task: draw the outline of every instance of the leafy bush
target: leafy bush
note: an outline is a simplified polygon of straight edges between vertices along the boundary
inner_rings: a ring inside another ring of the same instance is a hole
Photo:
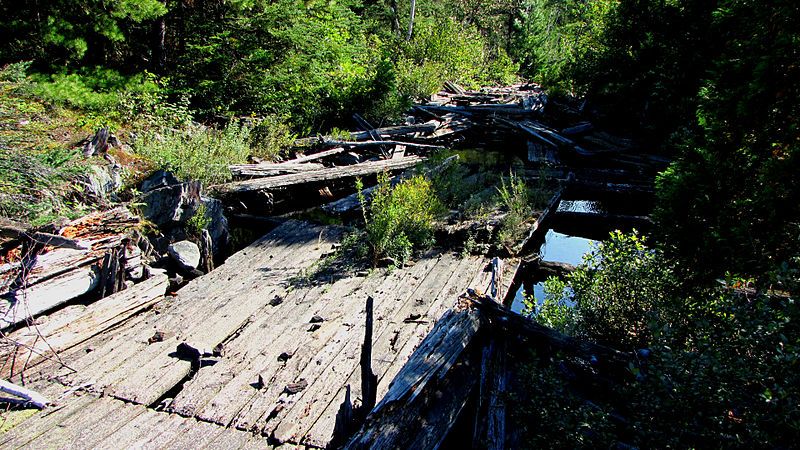
[[[531,218],[532,210],[529,198],[529,190],[524,180],[511,172],[507,182],[505,177],[501,178],[501,184],[497,189],[502,204],[505,208],[507,213],[503,219],[498,232],[498,238],[501,244],[509,245],[515,241],[524,231],[523,224]]]
[[[148,132],[134,142],[134,148],[137,153],[151,160],[159,167],[172,171],[180,178],[196,180],[209,184],[224,182],[231,179],[229,164],[244,163],[250,154],[249,138],[250,129],[234,121],[229,123],[223,130],[205,129],[182,131],[168,130],[162,133]]]
[[[800,434],[800,412],[796,407],[800,398],[800,340],[800,309],[792,298],[775,296],[767,293],[735,291],[750,284],[731,276],[723,286],[699,287],[676,275],[671,263],[660,251],[646,248],[642,237],[615,232],[600,246],[563,282],[547,282],[545,303],[558,302],[549,311],[546,305],[536,318],[547,324],[555,324],[564,331],[626,351],[638,351],[639,365],[630,367],[631,381],[617,385],[617,397],[625,400],[626,421],[621,423],[616,435],[624,436],[627,444],[650,448],[679,447],[790,447]],[[601,406],[610,413],[620,405],[608,404]]]
[[[443,207],[433,192],[431,182],[421,176],[416,176],[400,183],[396,187],[391,186],[388,176],[384,173],[379,176],[378,184],[368,205],[363,192],[363,186],[359,179],[357,183],[366,226],[366,237],[370,247],[373,265],[377,265],[382,258],[392,258],[396,264],[401,264],[411,256],[414,250],[422,249],[433,244],[433,220]]]
[[[287,149],[292,146],[295,139],[297,137],[287,119],[273,115],[268,116],[258,119],[251,132],[252,155],[271,160],[275,160],[286,155],[284,154]]]

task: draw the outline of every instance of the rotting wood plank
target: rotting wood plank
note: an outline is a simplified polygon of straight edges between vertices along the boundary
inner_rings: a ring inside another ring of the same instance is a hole
[[[81,413],[84,408],[89,407],[96,398],[92,396],[83,396],[60,407],[44,410],[29,418],[11,430],[0,436],[0,447],[5,448],[18,448],[24,446],[50,430],[63,424],[68,424],[74,415]]]
[[[89,448],[93,447],[95,443],[103,438],[97,439],[92,442],[86,442],[97,436],[96,423],[102,421],[106,421],[110,418],[116,419],[126,404],[106,398],[98,398],[77,414],[75,414],[69,422],[52,428],[25,446],[32,448],[74,448],[78,447]]]
[[[183,329],[180,338],[193,348],[211,350],[247,322],[253,314],[270,301],[278,290],[285,296],[285,288],[280,286],[261,286],[259,282],[255,282],[240,291],[224,286],[218,301],[211,303],[213,310],[205,309],[203,319]],[[117,372],[120,376],[111,390],[114,396],[138,403],[150,404],[183,379],[189,372],[192,362],[172,357],[171,353],[175,351],[174,347],[165,349],[157,348],[157,352],[141,352],[134,358],[126,362]],[[300,259],[295,266],[283,268],[283,282],[287,282],[288,278],[317,261],[321,255],[329,252],[333,243],[341,236],[341,229],[329,227],[325,228],[305,225],[305,233],[313,239],[306,240],[304,248],[296,252]],[[239,271],[237,277],[242,277],[241,268],[233,268]],[[131,373],[130,369],[137,367],[136,371]]]
[[[293,185],[334,180],[344,178],[349,178],[378,173],[385,171],[400,170],[415,166],[425,159],[418,156],[408,156],[404,158],[365,162],[349,166],[329,168],[306,173],[282,175],[228,183],[209,187],[209,190],[221,195],[228,195],[279,188]]]
[[[91,340],[75,351],[69,361],[70,366],[79,371],[76,375],[66,370],[55,371],[65,384],[74,385],[90,382],[101,388],[106,384],[129,375],[128,367],[139,368],[142,364],[131,366],[125,365],[145,352],[145,361],[149,352],[168,354],[175,350],[181,336],[177,334],[188,324],[197,324],[193,317],[204,317],[209,314],[206,305],[220,302],[220,295],[227,295],[227,299],[258,286],[255,284],[267,282],[272,278],[275,283],[289,276],[280,277],[285,265],[295,265],[293,258],[302,258],[302,242],[318,242],[317,229],[305,229],[300,222],[288,221],[246,249],[229,258],[228,263],[202,278],[194,280],[181,291],[178,297],[165,306],[161,314],[149,314],[141,320],[141,326],[130,326],[110,337],[104,336]],[[231,292],[215,293],[214,289],[242,276],[238,267],[249,263],[257,269],[246,272],[253,279]],[[173,338],[163,342],[147,343],[156,330],[176,334]],[[94,348],[90,353],[83,352],[82,348]],[[265,276],[275,272],[278,277]],[[204,302],[198,302],[196,298],[202,298]]]
[[[240,291],[249,289],[240,287],[234,292],[220,292],[218,287],[231,281],[235,276],[229,271],[221,268],[202,278],[190,282],[163,312],[152,319],[152,325],[147,327],[139,327],[120,337],[115,336],[114,340],[123,344],[118,348],[113,344],[108,344],[101,348],[115,354],[109,358],[105,355],[96,359],[100,367],[90,367],[89,373],[101,373],[95,378],[99,387],[112,380],[104,378],[104,374],[110,376],[122,364],[142,353],[158,351],[169,353],[176,349],[185,328],[197,323],[193,318],[198,316],[206,317],[210,311],[199,311],[203,305],[198,305],[197,298],[202,298],[205,306],[219,301],[220,296],[238,295]],[[267,240],[273,245],[264,249],[273,249],[269,254],[270,258],[260,258],[263,254],[257,248],[261,241],[229,258],[224,268],[236,270],[237,265],[244,263],[248,256],[252,257],[251,267],[259,267],[264,264],[264,269],[272,268],[278,270],[285,264],[290,265],[290,258],[297,257],[298,243],[305,239],[313,239],[313,236],[302,233],[291,234],[289,227],[283,227],[272,231],[279,238]],[[173,336],[164,342],[147,342],[156,331],[168,333]],[[97,354],[102,349],[96,349],[93,353]]]
[[[392,314],[396,321],[391,321],[381,332],[375,344],[388,342],[390,348],[392,339],[402,347],[410,346],[414,347],[423,340],[428,332],[440,317],[441,313],[454,305],[459,293],[463,292],[465,282],[472,278],[473,270],[467,270],[466,274],[462,273],[462,269],[475,269],[475,261],[468,259],[455,259],[449,254],[443,256],[437,269],[446,278],[426,283],[426,289],[415,293],[412,301],[406,302],[405,306]],[[335,426],[335,414],[339,406],[338,401],[345,393],[341,388],[333,397],[322,413],[317,412],[309,417],[318,416],[307,432],[300,433],[302,437],[300,443],[313,446],[325,446],[331,439]],[[360,372],[356,367],[349,375],[348,381],[337,383],[341,386],[351,385],[354,399],[362,397]],[[383,358],[392,354],[383,347],[380,353],[376,351],[372,367],[381,378],[385,378]],[[405,364],[405,358],[394,358],[398,366]],[[378,389],[378,399],[385,391],[379,382]],[[395,337],[393,331],[401,331]]]
[[[441,291],[432,298],[431,302],[426,304],[417,321],[403,321],[408,315],[404,313],[395,313],[389,318],[383,317],[390,322],[379,335],[376,333],[373,350],[372,369],[379,379],[386,379],[385,375],[391,368],[403,366],[410,352],[404,358],[400,356],[401,350],[407,347],[415,348],[424,338],[440,317],[442,312],[454,305],[458,296],[473,277],[476,267],[476,258],[466,258],[459,261],[457,267],[452,269],[453,276],[441,287]],[[353,399],[361,397],[361,374],[359,370],[354,370],[322,414],[303,437],[302,444],[324,447],[333,435],[336,423],[336,413],[339,407],[337,401],[344,396],[346,386],[350,385]],[[385,392],[385,385],[379,380],[377,395],[378,400]]]
[[[418,133],[433,133],[440,125],[440,121],[432,120],[427,122],[419,124],[406,125],[377,128],[371,131],[382,137],[389,137],[406,135]],[[295,146],[308,146],[331,140],[329,136],[318,136],[316,137],[308,137],[295,140]],[[368,131],[360,131],[349,133],[349,139],[355,141],[361,141],[373,139],[372,134]]]
[[[139,412],[134,418],[128,421],[115,431],[99,442],[94,445],[94,449],[114,450],[127,446],[127,443],[133,442],[151,432],[151,430],[161,425],[164,419],[163,415],[148,411],[146,407],[142,405],[128,405]]]
[[[158,274],[128,289],[100,300],[90,305],[79,315],[72,318],[70,322],[53,328],[47,326],[24,328],[5,337],[13,341],[16,348],[14,355],[5,355],[12,362],[3,368],[3,377],[11,377],[24,367],[32,367],[53,354],[59,354],[117,325],[130,317],[160,301],[163,297],[168,284],[168,277],[164,274]]]
[[[237,428],[247,429],[255,427],[262,428],[268,423],[269,414],[276,408],[278,399],[284,386],[289,382],[294,381],[308,368],[312,361],[317,361],[321,363],[327,352],[332,346],[327,345],[330,341],[344,339],[351,334],[350,327],[353,323],[346,321],[350,325],[345,325],[346,319],[342,317],[336,326],[327,327],[335,335],[326,341],[317,342],[316,345],[304,347],[288,361],[285,370],[278,371],[271,385],[264,394],[256,397],[252,403],[241,410],[233,422]],[[356,289],[336,301],[343,306],[348,303],[363,300],[363,296],[370,295],[377,299],[387,296],[397,296],[397,286],[405,286],[408,291],[413,291],[416,285],[423,281],[434,261],[429,259],[424,259],[409,269],[397,270],[385,277],[369,277],[369,284],[362,285],[360,289]]]
[[[225,425],[240,407],[239,402],[245,401],[257,393],[257,389],[252,385],[257,383],[261,367],[268,364],[269,359],[276,360],[288,342],[300,340],[303,336],[302,330],[290,329],[291,319],[299,320],[308,328],[308,319],[312,316],[301,312],[304,297],[322,294],[323,287],[309,290],[294,290],[284,297],[281,304],[274,306],[269,305],[264,307],[255,315],[256,319],[244,329],[242,333],[226,345],[221,360],[212,366],[202,368],[189,383],[187,383],[169,407],[168,410],[184,415],[195,415],[204,420]],[[221,413],[231,408],[236,409],[233,413]],[[305,322],[299,317],[306,317]]]
[[[444,438],[455,417],[466,402],[474,377],[468,375],[476,370],[469,364],[456,364],[457,360],[467,347],[472,337],[476,333],[480,323],[479,313],[467,309],[457,311],[449,310],[422,343],[392,383],[389,391],[369,416],[365,425],[351,440],[345,448],[436,448]],[[442,390],[440,398],[435,401],[428,401],[423,397],[440,394],[426,389],[432,380],[440,382],[447,376],[452,379],[454,373],[459,376],[445,384],[451,389]],[[438,414],[423,414],[427,405]],[[415,403],[416,396],[423,396]]]
[[[347,340],[336,346],[333,359],[324,370],[325,378],[324,382],[312,383],[292,405],[279,415],[279,422],[272,431],[272,436],[279,442],[288,442],[300,444],[304,434],[313,424],[332,401],[341,386],[358,366],[358,355],[363,339],[365,321],[362,307]],[[423,304],[431,298],[431,291],[441,289],[441,285],[452,276],[446,254],[440,257],[431,272],[404,304],[409,305]],[[403,309],[393,314],[403,315]],[[379,322],[382,329],[387,325]],[[378,310],[376,314],[387,315]]]
[[[324,169],[325,165],[314,163],[290,164],[268,164],[262,163],[260,164],[246,164],[230,165],[229,168],[233,176],[246,177],[263,177],[310,172]],[[342,151],[344,149],[333,149]]]
[[[243,410],[262,399],[277,399],[284,387],[289,383],[297,381],[299,372],[310,363],[319,350],[333,338],[340,329],[339,324],[342,320],[343,310],[350,302],[347,297],[367,286],[376,284],[382,278],[375,276],[368,280],[362,277],[339,280],[331,286],[329,292],[320,293],[328,287],[319,287],[319,292],[305,296],[312,301],[306,301],[301,306],[301,312],[288,311],[296,317],[285,319],[288,328],[268,329],[260,328],[261,333],[254,336],[244,336],[239,340],[241,344],[250,344],[247,348],[251,351],[259,351],[261,358],[249,364],[247,371],[237,375],[239,383],[255,382],[260,375],[265,384],[262,391],[245,387],[246,392],[253,394],[220,393],[219,398],[231,405],[225,411],[204,409],[201,416],[216,421],[224,420],[229,423]],[[311,326],[309,318],[319,316],[325,318],[316,331],[308,332]],[[263,342],[273,342],[269,349],[263,349]],[[227,385],[226,389],[242,389],[236,385]],[[281,361],[281,353],[286,355],[285,361]]]
[[[99,285],[100,277],[97,269],[94,265],[70,271],[17,291],[13,295],[14,299],[10,301],[5,299],[0,300],[0,329],[16,325],[64,303],[74,298],[89,292]]]

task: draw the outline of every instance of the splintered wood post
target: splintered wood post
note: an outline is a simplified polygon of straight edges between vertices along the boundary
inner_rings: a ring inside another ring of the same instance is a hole
[[[200,249],[201,253],[201,267],[204,272],[208,273],[212,271],[214,267],[213,258],[213,242],[210,235],[209,231],[207,229],[203,229],[202,232]]]
[[[374,407],[377,399],[377,375],[374,374],[371,367],[372,351],[373,317],[373,307],[374,299],[368,295],[366,302],[366,321],[364,341],[362,348],[361,357],[362,399],[362,404],[360,410],[360,414],[361,418],[365,418]]]
[[[101,283],[101,298],[108,296],[120,291],[124,288],[124,251],[120,248],[112,248],[105,256],[103,260]]]

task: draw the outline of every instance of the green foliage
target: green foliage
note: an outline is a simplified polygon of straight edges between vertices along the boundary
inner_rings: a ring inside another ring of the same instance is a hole
[[[519,13],[514,23],[512,54],[520,61],[523,74],[555,91],[574,92],[577,87],[574,82],[575,74],[587,60],[592,60],[594,54],[604,52],[606,44],[603,40],[606,23],[617,2],[606,0],[592,0],[583,2],[544,0],[526,0],[519,6]]]
[[[514,80],[517,67],[502,49],[496,49],[492,55],[487,48],[484,40],[474,26],[465,26],[448,17],[423,17],[417,19],[412,40],[404,43],[398,64],[400,92],[415,99],[428,97],[439,89],[446,80],[454,81],[470,87],[500,83],[508,83]]]
[[[532,211],[529,195],[529,190],[524,180],[511,172],[507,182],[505,177],[501,177],[501,183],[497,190],[500,198],[501,204],[508,213],[503,217],[497,236],[501,244],[508,245],[514,244],[520,236],[524,233],[525,229],[524,224],[531,219]]]
[[[286,152],[293,144],[297,136],[293,131],[286,118],[270,115],[256,120],[250,135],[251,139],[251,152],[253,156],[270,160],[276,160],[282,157],[287,157]]]
[[[195,211],[193,215],[187,221],[185,226],[187,233],[191,236],[198,238],[202,237],[202,231],[208,228],[211,224],[211,218],[207,213],[207,208],[204,203],[200,203],[199,207]]]
[[[367,241],[370,247],[373,265],[377,265],[382,258],[391,258],[397,264],[401,264],[412,256],[413,252],[431,246],[433,242],[433,220],[442,208],[432,189],[431,182],[420,176],[412,177],[392,187],[388,177],[385,173],[379,176],[378,184],[368,205],[363,192],[363,186],[360,180],[356,181],[365,221]]]
[[[659,251],[646,248],[642,239],[635,234],[625,236],[617,232],[585,259],[576,272],[568,276],[566,282],[548,281],[546,301],[562,302],[554,308],[543,307],[537,319],[575,335],[628,351],[647,348],[650,356],[640,353],[639,365],[630,366],[633,382],[619,386],[618,397],[626,399],[627,422],[616,433],[627,438],[626,443],[640,447],[684,447],[735,446],[760,447],[789,446],[800,434],[800,415],[796,408],[800,393],[797,367],[800,362],[800,342],[796,337],[800,328],[800,310],[792,298],[770,296],[763,293],[741,293],[732,289],[746,286],[750,283],[730,276],[724,287],[696,287],[674,273],[671,262]],[[564,309],[572,301],[572,313]],[[603,407],[610,412],[614,405]],[[552,405],[557,412],[561,405]]]
[[[610,238],[584,257],[581,269],[570,274],[567,278],[567,283],[551,281],[545,285],[546,293],[543,319],[565,330],[572,326],[580,335],[598,342],[620,346],[627,349],[646,346],[651,340],[650,324],[662,320],[657,315],[671,298],[674,281],[673,272],[659,252],[646,247],[644,238],[635,233],[628,235],[616,231],[611,233]],[[571,313],[563,311],[574,303]],[[572,325],[564,326],[565,321],[574,321]]]
[[[511,389],[515,392],[509,399],[509,410],[510,425],[519,435],[520,448],[528,449],[547,448],[613,448],[613,425],[612,414],[583,399],[565,383],[558,368],[554,366],[552,359],[540,356],[532,350],[521,355],[518,360],[525,361],[518,379]]]
[[[145,27],[147,22],[162,16],[167,12],[166,6],[159,0],[77,0],[52,0],[40,2],[14,4],[4,3],[0,10],[4,20],[0,26],[0,62],[35,58],[41,66],[53,66],[83,62],[94,63],[104,62],[118,58],[122,62],[137,46],[137,42],[128,42],[138,31]]]
[[[134,144],[134,150],[140,155],[151,160],[159,167],[174,172],[179,178],[197,180],[207,185],[224,182],[231,179],[229,164],[245,163],[250,153],[249,139],[250,129],[232,120],[223,130],[203,128],[186,131],[167,130],[161,133],[151,132],[142,135]]]
[[[523,300],[525,307],[524,313],[535,318],[541,324],[567,334],[576,334],[576,326],[578,321],[577,310],[574,303],[571,299],[571,291],[568,290],[566,282],[556,277],[549,277],[544,284],[545,288],[544,291],[545,295],[543,299],[537,299],[533,296],[527,297]],[[541,305],[537,306],[537,302],[541,302]]]

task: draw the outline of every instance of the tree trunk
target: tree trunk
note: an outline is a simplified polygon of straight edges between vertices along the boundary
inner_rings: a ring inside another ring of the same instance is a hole
[[[406,40],[410,41],[412,37],[415,15],[416,4],[416,0],[411,0],[410,16],[409,21],[409,25],[408,32]]]
[[[165,16],[162,16],[153,23],[152,38],[152,63],[154,72],[158,74],[163,74],[165,69],[167,60],[165,47],[166,25],[166,21]]]

